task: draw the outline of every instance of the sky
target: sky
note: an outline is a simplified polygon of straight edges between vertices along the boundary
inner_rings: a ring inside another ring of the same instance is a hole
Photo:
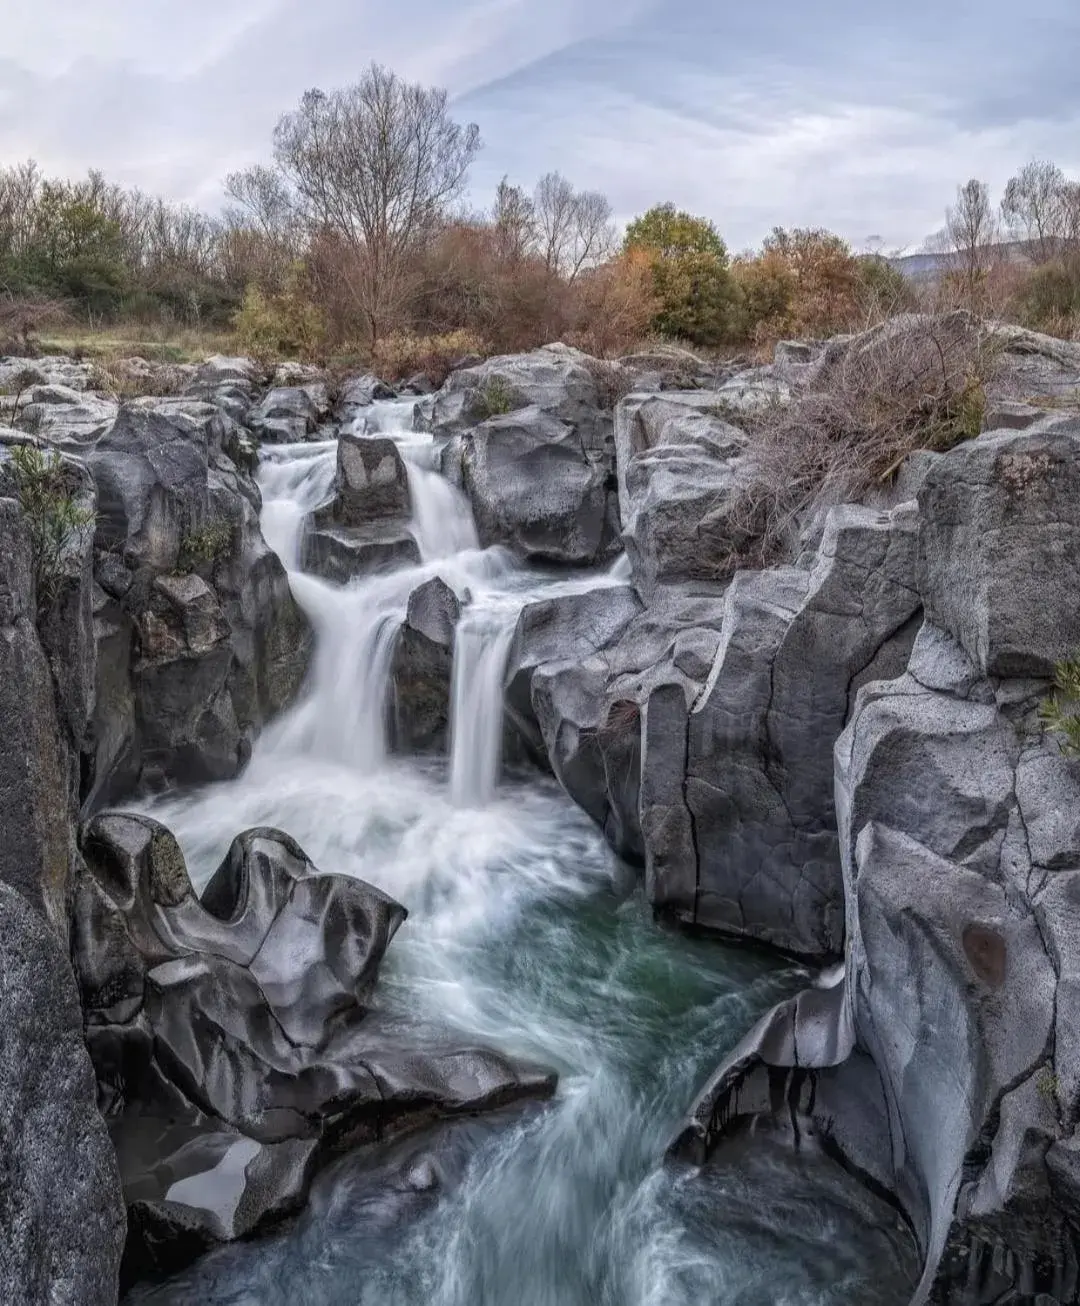
[[[48,173],[75,176],[94,166],[115,180],[214,210],[223,203],[222,180],[230,170],[268,159],[274,123],[310,87],[330,88],[352,82],[373,59],[411,79],[449,89],[455,115],[478,124],[485,145],[471,173],[470,200],[485,208],[501,176],[529,187],[546,171],[558,170],[579,187],[605,191],[622,223],[656,202],[669,201],[713,220],[733,250],[754,246],[775,225],[829,227],[859,247],[914,248],[939,228],[959,181],[979,176],[999,194],[1007,178],[1032,157],[1050,158],[1080,177],[1080,2],[1043,0],[1030,12],[1007,0],[912,0],[881,7],[858,0],[337,0],[3,0],[0,49],[0,164],[35,157]]]

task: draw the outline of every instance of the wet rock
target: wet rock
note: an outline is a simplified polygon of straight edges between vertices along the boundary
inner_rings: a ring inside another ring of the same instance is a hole
[[[370,373],[344,381],[339,389],[334,407],[335,416],[343,426],[356,421],[375,401],[396,399],[396,391]]]
[[[190,398],[126,405],[112,430],[98,441],[86,458],[98,492],[94,566],[102,592],[93,612],[99,639],[97,704],[85,744],[84,798],[92,807],[134,787],[155,787],[170,781],[199,781],[235,775],[261,726],[293,699],[304,677],[312,643],[310,627],[294,601],[284,569],[262,538],[258,521],[260,495],[250,476],[239,428],[215,406]]]
[[[577,428],[535,406],[488,419],[447,448],[444,461],[460,456],[461,485],[471,502],[481,545],[507,544],[525,558],[575,565],[597,564],[616,553],[618,532],[609,452],[584,448]]]
[[[443,470],[461,484],[472,503],[482,544],[505,543],[525,557],[582,565],[603,561],[616,552],[618,529],[615,500],[612,419],[602,400],[590,358],[559,344],[525,354],[491,359],[480,365],[453,372],[429,406],[431,413],[420,421],[438,437],[451,437],[444,452]]]
[[[413,591],[409,598],[407,615],[398,638],[391,669],[395,709],[395,744],[402,752],[445,752],[448,746],[451,685],[455,631],[461,612],[461,602],[453,590],[439,577],[434,577]]]
[[[612,847],[622,855],[639,860],[642,852],[637,816],[637,781],[639,773],[639,713],[635,701],[621,698],[611,687],[612,658],[621,636],[642,607],[629,586],[616,586],[529,604],[520,615],[508,658],[506,700],[508,721],[524,743],[528,755],[550,769],[576,803],[599,824]]]
[[[1026,682],[988,681],[965,650],[943,631],[927,624],[920,633],[904,676],[863,686],[851,720],[836,746],[836,801],[845,888],[847,939],[843,985],[827,1003],[815,989],[770,1015],[713,1079],[677,1143],[676,1153],[698,1160],[724,1147],[737,1117],[756,1116],[823,1139],[850,1170],[892,1194],[915,1232],[926,1266],[915,1300],[981,1306],[1005,1299],[1071,1301],[1079,1290],[1080,1176],[1072,1161],[1080,1104],[1074,975],[1080,938],[1074,922],[1080,895],[1080,844],[1075,821],[1080,785],[1076,768],[1034,730]]]
[[[210,1245],[248,1232],[304,1200],[313,1171],[337,1149],[375,1140],[421,1121],[484,1109],[552,1092],[554,1077],[532,1067],[516,1067],[495,1053],[430,1041],[410,1043],[409,1031],[381,1020],[369,1003],[384,950],[405,918],[403,907],[352,877],[319,874],[289,837],[265,828],[240,835],[199,899],[190,884],[180,850],[166,830],[147,818],[115,814],[99,817],[82,833],[87,870],[77,889],[73,949],[100,1097],[117,1145],[129,1208],[128,1276],[183,1263]]]
[[[420,560],[419,550],[414,538],[407,529],[391,524],[374,523],[364,527],[311,526],[305,532],[302,543],[301,564],[304,570],[338,584],[346,584],[355,579],[402,566],[419,564]]]
[[[659,910],[685,924],[763,940],[794,954],[825,959],[840,954],[843,941],[844,904],[833,799],[832,745],[848,717],[853,682],[875,659],[895,672],[904,667],[915,631],[917,524],[910,506],[886,514],[847,506],[830,513],[820,552],[812,571],[793,567],[737,574],[724,598],[722,634],[707,683],[691,702],[682,685],[656,685],[645,706],[641,807],[649,896]]]
[[[403,528],[409,523],[412,509],[407,470],[397,445],[390,438],[355,436],[343,433],[338,439],[337,466],[332,501],[314,515],[318,526],[333,525],[351,528],[367,527],[376,522],[396,522]]]

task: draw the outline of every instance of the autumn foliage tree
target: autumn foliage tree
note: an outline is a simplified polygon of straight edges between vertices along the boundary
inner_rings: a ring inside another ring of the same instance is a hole
[[[648,261],[656,307],[652,322],[653,329],[661,334],[677,337],[698,345],[713,346],[722,344],[737,334],[740,315],[738,289],[729,269],[727,248],[711,221],[676,209],[672,203],[659,204],[628,224],[622,252]]]

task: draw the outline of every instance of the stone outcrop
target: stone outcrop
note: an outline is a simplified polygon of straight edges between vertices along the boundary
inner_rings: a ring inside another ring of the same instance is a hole
[[[88,742],[91,802],[98,805],[111,795],[172,780],[193,781],[230,777],[244,764],[259,728],[293,699],[305,674],[311,647],[311,629],[293,599],[282,564],[263,539],[258,524],[259,493],[243,464],[243,440],[231,421],[212,405],[188,401],[180,405],[124,406],[115,426],[85,454],[98,494],[95,546],[95,628],[99,643],[97,702]]]
[[[395,441],[385,437],[352,435],[343,431],[338,437],[337,466],[331,499],[312,516],[302,543],[303,568],[340,584],[376,571],[420,561],[419,549],[410,529],[412,505],[407,469]]]
[[[613,424],[587,356],[559,344],[522,355],[497,358],[454,372],[422,412],[421,424],[448,442],[443,455],[443,471],[464,489],[472,504],[482,545],[507,544],[523,557],[577,565],[596,564],[617,552],[618,523],[614,476]]]
[[[615,414],[615,436],[622,537],[637,588],[647,596],[659,585],[720,580],[732,553],[738,551],[750,536],[753,523],[733,520],[732,502],[752,474],[752,461],[747,455],[748,437],[716,414],[724,411],[721,391],[694,391],[683,394],[631,395],[620,401]]]
[[[114,1300],[125,1231],[116,1162],[96,1106],[93,1077],[83,1040],[78,1000],[68,958],[69,906],[80,862],[73,835],[79,796],[79,743],[92,702],[94,645],[90,614],[90,531],[78,532],[46,571],[34,546],[34,529],[17,500],[4,449],[0,449],[0,778],[0,1230],[0,1299],[32,1306],[72,1306]],[[75,501],[93,497],[87,478],[74,465],[65,464],[66,489]]]
[[[319,874],[291,838],[262,828],[239,836],[199,898],[191,886],[180,850],[166,829],[147,818],[109,813],[92,822],[81,837],[87,866],[76,893],[73,951],[101,1101],[117,1148],[130,1211],[125,1278],[180,1265],[212,1244],[241,1236],[302,1203],[316,1167],[345,1146],[381,1139],[412,1124],[552,1093],[555,1077],[534,1067],[519,1067],[485,1049],[425,1041],[412,1045],[399,1023],[384,1023],[369,1005],[380,961],[407,913],[379,891],[351,877]]]
[[[835,750],[835,790],[846,931],[844,970],[766,1017],[708,1083],[673,1149],[675,1156],[704,1164],[738,1126],[755,1117],[792,1132],[799,1145],[822,1145],[861,1179],[890,1194],[919,1244],[926,1268],[913,1300],[983,1306],[1002,1300],[1072,1302],[1080,1293],[1080,1170],[1077,1166],[1080,1087],[1075,1031],[1076,905],[1080,900],[1080,774],[1037,718],[1052,662],[1070,647],[1074,603],[1064,570],[1080,535],[1070,504],[1080,472],[1071,419],[1056,417],[1022,431],[993,432],[936,460],[919,495],[919,595],[927,615],[901,675],[863,683]]]
[[[439,577],[434,577],[413,591],[409,598],[406,619],[399,634],[391,669],[391,681],[394,693],[394,743],[403,752],[446,752],[449,740],[449,716],[455,631],[461,612],[461,603],[456,593]]]
[[[120,1255],[126,1231],[116,1158],[95,1100],[94,1078],[83,1037],[82,1018],[65,942],[17,889],[0,877],[0,1223],[4,1241],[0,1256],[0,1300],[21,1306],[85,1306],[116,1301]]]
[[[906,505],[889,514],[849,506],[832,511],[812,569],[793,567],[737,574],[725,595],[719,647],[705,686],[690,704],[681,686],[658,685],[651,693],[644,714],[641,808],[649,896],[659,909],[684,923],[765,941],[796,954],[823,959],[840,954],[843,938],[843,895],[832,790],[832,743],[844,727],[859,678],[902,669],[915,630],[909,624],[921,606],[916,586],[918,539],[914,511]]]
[[[331,411],[328,387],[322,381],[311,381],[302,385],[275,385],[247,412],[245,423],[260,440],[271,443],[296,443],[311,438],[318,438],[317,432]]]

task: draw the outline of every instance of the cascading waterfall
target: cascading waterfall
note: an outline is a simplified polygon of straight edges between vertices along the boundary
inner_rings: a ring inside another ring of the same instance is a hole
[[[494,795],[500,766],[503,723],[503,691],[507,659],[516,626],[517,607],[479,608],[465,610],[456,630],[453,660],[450,721],[451,725],[450,789],[453,801],[462,806],[486,805]]]
[[[546,1107],[442,1125],[383,1151],[350,1155],[319,1179],[307,1211],[272,1236],[223,1248],[162,1285],[142,1285],[129,1296],[129,1306],[542,1306],[890,1306],[906,1299],[914,1272],[909,1246],[893,1212],[808,1151],[799,1161],[758,1141],[739,1164],[711,1167],[690,1185],[661,1164],[662,1153],[704,1075],[764,1010],[807,983],[799,967],[663,931],[593,825],[552,782],[539,777],[496,786],[506,657],[518,611],[530,599],[623,582],[627,564],[622,559],[605,575],[557,579],[525,570],[500,549],[478,550],[466,503],[453,487],[435,481],[433,446],[403,430],[405,406],[380,405],[370,417],[407,450],[422,564],[339,588],[299,571],[304,518],[328,495],[334,474],[334,444],[271,447],[262,462],[263,525],[316,629],[317,651],[304,699],[261,736],[248,769],[237,780],[147,805],[178,836],[196,884],[205,883],[239,829],[277,825],[295,837],[322,870],[361,876],[401,901],[411,913],[384,963],[377,992],[381,1013],[421,1043],[432,1024],[559,1070],[559,1096]],[[392,642],[413,588],[435,574],[469,596],[455,652],[452,783],[436,763],[387,757],[383,722]]]

